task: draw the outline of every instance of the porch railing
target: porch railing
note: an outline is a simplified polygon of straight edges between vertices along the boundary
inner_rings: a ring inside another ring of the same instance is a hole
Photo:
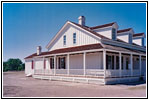
[[[119,75],[119,70],[106,70],[106,77],[119,77],[120,73]]]
[[[85,74],[85,76],[104,76],[104,70],[102,69],[86,69]],[[42,69],[35,69],[34,72],[34,74],[50,75],[54,75],[54,69],[44,69],[46,70]],[[118,70],[106,70],[106,77],[119,77],[120,75],[120,71]],[[69,75],[84,75],[84,70],[82,69],[70,69],[69,71]],[[56,75],[68,75],[68,70],[66,69],[56,69],[55,72]],[[121,76],[131,76],[131,70],[121,70]],[[133,72],[133,76],[139,76],[140,74],[140,70],[138,69],[134,69]]]
[[[102,69],[87,69],[86,71],[86,75],[97,76],[104,76],[104,70]]]
[[[88,76],[104,76],[104,71],[101,69],[86,69],[85,75]],[[54,69],[35,69],[34,74],[51,75],[54,75]],[[69,75],[84,75],[84,70],[82,69],[70,69],[69,71]],[[66,69],[56,69],[55,72],[56,75],[68,75],[68,70]]]

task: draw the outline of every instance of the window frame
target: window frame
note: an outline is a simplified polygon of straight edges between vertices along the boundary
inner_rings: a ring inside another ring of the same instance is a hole
[[[73,44],[76,44],[76,33],[73,33]]]
[[[65,47],[66,43],[66,35],[64,35],[63,38],[63,44]]]
[[[112,39],[115,40],[116,40],[116,29],[114,28],[112,28],[112,32],[111,36],[112,34]]]

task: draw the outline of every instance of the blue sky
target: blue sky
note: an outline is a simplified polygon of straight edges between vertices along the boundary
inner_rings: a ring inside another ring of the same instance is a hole
[[[86,18],[86,25],[89,26],[93,26],[100,25],[112,22],[117,22],[119,26],[119,29],[129,28],[130,27],[134,29],[135,33],[144,32],[146,33],[146,4],[144,3],[66,3],[13,3],[4,3],[3,6],[3,57],[4,61],[8,60],[10,58],[20,58],[22,61],[24,57],[36,52],[36,47],[40,45],[41,47],[42,45],[42,51],[48,51],[45,47],[52,38],[60,29],[65,23],[68,20],[75,22],[78,22],[78,17],[83,14]]]

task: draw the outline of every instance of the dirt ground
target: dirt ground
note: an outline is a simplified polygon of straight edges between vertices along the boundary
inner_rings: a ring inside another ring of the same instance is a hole
[[[31,77],[25,77],[24,72],[7,72],[3,73],[3,97],[145,97],[146,95],[146,85],[145,83],[141,84],[133,85],[135,84],[131,84],[123,85],[125,84],[109,85],[95,85],[91,84],[75,83],[70,82],[54,81],[45,80],[35,79]]]

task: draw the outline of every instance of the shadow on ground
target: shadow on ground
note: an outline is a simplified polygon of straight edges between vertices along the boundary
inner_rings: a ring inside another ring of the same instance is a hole
[[[134,82],[122,83],[112,84],[115,85],[126,85],[133,86],[145,84],[147,83],[143,80],[139,80],[141,81]]]

